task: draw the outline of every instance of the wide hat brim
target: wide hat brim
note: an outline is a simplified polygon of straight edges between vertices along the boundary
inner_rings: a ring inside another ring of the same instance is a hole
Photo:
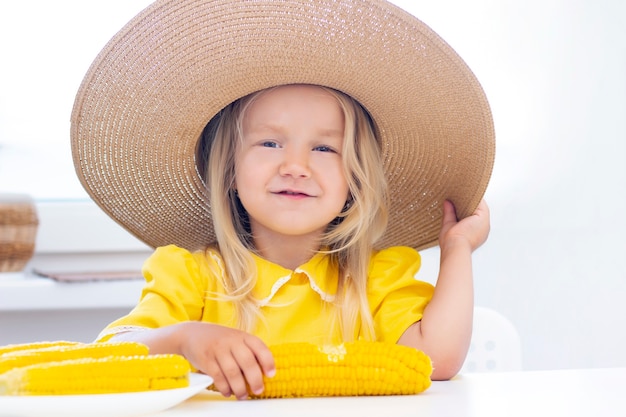
[[[203,128],[218,111],[241,96],[272,86],[297,83],[325,85],[344,92],[358,100],[372,115],[382,142],[382,153],[390,194],[390,218],[388,228],[376,247],[404,245],[420,249],[436,245],[441,224],[443,200],[453,200],[460,219],[472,213],[484,195],[492,170],[495,151],[495,137],[489,104],[478,80],[457,53],[423,22],[386,1],[338,0],[282,0],[236,1],[166,0],[155,2],[130,21],[103,49],[88,71],[77,94],[71,120],[72,153],[78,177],[91,197],[106,213],[134,235],[152,247],[174,244],[195,251],[215,241],[208,191],[197,170],[195,150]]]

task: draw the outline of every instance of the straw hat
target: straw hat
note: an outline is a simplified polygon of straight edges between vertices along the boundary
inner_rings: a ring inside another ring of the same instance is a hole
[[[72,115],[71,142],[77,174],[88,193],[105,212],[142,241],[154,247],[173,243],[193,251],[215,241],[208,193],[196,167],[195,149],[203,128],[216,113],[231,102],[250,93],[270,86],[297,83],[325,85],[340,90],[357,99],[372,115],[380,136],[391,201],[389,228],[376,246],[405,245],[420,249],[436,245],[441,222],[442,204],[445,199],[453,200],[460,218],[473,213],[484,194],[492,171],[495,148],[493,122],[487,99],[477,79],[457,53],[426,25],[400,8],[381,0],[161,0],[145,9],[116,34],[95,59],[78,91]]]

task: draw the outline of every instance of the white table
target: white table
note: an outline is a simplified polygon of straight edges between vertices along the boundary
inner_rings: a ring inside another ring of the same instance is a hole
[[[294,416],[318,416],[365,417],[369,416],[394,417],[402,416],[439,417],[549,416],[626,417],[626,368],[608,369],[568,370],[473,374],[459,376],[449,382],[434,382],[427,392],[413,396],[375,397],[346,397],[237,401],[223,398],[215,393],[203,392],[175,407],[154,416],[198,416],[208,417],[269,416],[273,417]]]

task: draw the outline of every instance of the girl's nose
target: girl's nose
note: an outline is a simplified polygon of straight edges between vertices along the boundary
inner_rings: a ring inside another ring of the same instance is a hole
[[[308,152],[301,150],[292,150],[294,149],[285,151],[283,160],[279,168],[279,174],[282,176],[291,176],[295,178],[303,178],[309,177],[311,173],[309,163]]]

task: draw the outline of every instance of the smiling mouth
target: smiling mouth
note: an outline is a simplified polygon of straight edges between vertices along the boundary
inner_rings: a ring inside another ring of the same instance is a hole
[[[285,190],[284,190],[276,193],[276,194],[290,196],[298,196],[309,197],[309,195],[305,193],[293,191]]]

